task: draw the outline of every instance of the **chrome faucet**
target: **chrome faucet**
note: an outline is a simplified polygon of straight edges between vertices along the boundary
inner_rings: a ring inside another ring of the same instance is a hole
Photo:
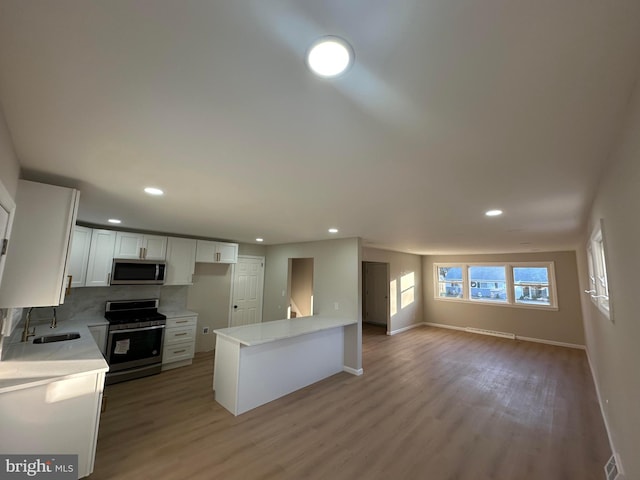
[[[53,307],[53,317],[51,321],[50,328],[56,328],[57,326],[56,309],[56,307]]]
[[[34,307],[30,307],[27,313],[25,321],[24,329],[23,329],[21,341],[23,342],[27,342],[30,337],[35,336],[35,328],[34,326],[31,332],[29,332],[29,325],[30,321],[31,313]]]

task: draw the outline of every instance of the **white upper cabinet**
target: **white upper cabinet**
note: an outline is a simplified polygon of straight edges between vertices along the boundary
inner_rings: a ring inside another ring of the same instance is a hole
[[[3,281],[0,290],[0,308],[42,306],[55,306],[63,303],[67,281],[67,272],[72,232],[76,220],[79,197],[79,192],[74,189],[27,181],[20,179],[16,199],[16,212],[11,238],[8,247]]]
[[[91,242],[86,275],[85,286],[90,287],[96,287],[109,286],[116,241],[116,232],[111,230],[97,229],[93,229],[91,236]]]
[[[203,263],[237,263],[238,249],[238,244],[210,241],[198,240],[197,245],[196,262]]]
[[[114,258],[125,259],[165,260],[167,244],[167,237],[162,236],[150,235],[128,232],[117,232]]]
[[[238,244],[224,243],[217,243],[216,247],[217,259],[217,263],[237,263],[238,251]]]
[[[0,286],[2,279],[6,257],[6,251],[11,233],[15,210],[15,201],[6,189],[1,181],[0,183]]]
[[[68,274],[71,279],[71,288],[86,286],[85,284],[91,239],[92,229],[81,226],[74,226],[69,261]]]
[[[188,285],[192,284],[192,277],[194,273],[196,252],[196,239],[168,237],[166,261],[167,259],[167,272],[165,285]]]

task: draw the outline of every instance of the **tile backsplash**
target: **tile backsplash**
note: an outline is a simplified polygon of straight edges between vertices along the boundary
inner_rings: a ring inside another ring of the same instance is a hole
[[[84,287],[71,289],[71,294],[66,297],[64,304],[56,307],[58,321],[71,320],[85,318],[104,317],[105,303],[109,300],[122,300],[156,298],[160,298],[160,307],[170,310],[186,309],[188,286],[128,286],[120,285],[108,287]],[[53,309],[45,307],[33,309],[32,319],[51,319]]]

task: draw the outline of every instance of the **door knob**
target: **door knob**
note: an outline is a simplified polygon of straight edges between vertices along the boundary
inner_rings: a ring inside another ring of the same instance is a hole
[[[237,309],[238,307],[238,305],[234,305],[234,309]]]

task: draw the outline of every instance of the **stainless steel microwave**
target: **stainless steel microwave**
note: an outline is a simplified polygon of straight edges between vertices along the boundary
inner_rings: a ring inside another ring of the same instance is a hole
[[[110,283],[112,285],[160,285],[165,284],[166,262],[144,260],[114,259],[112,269]]]

